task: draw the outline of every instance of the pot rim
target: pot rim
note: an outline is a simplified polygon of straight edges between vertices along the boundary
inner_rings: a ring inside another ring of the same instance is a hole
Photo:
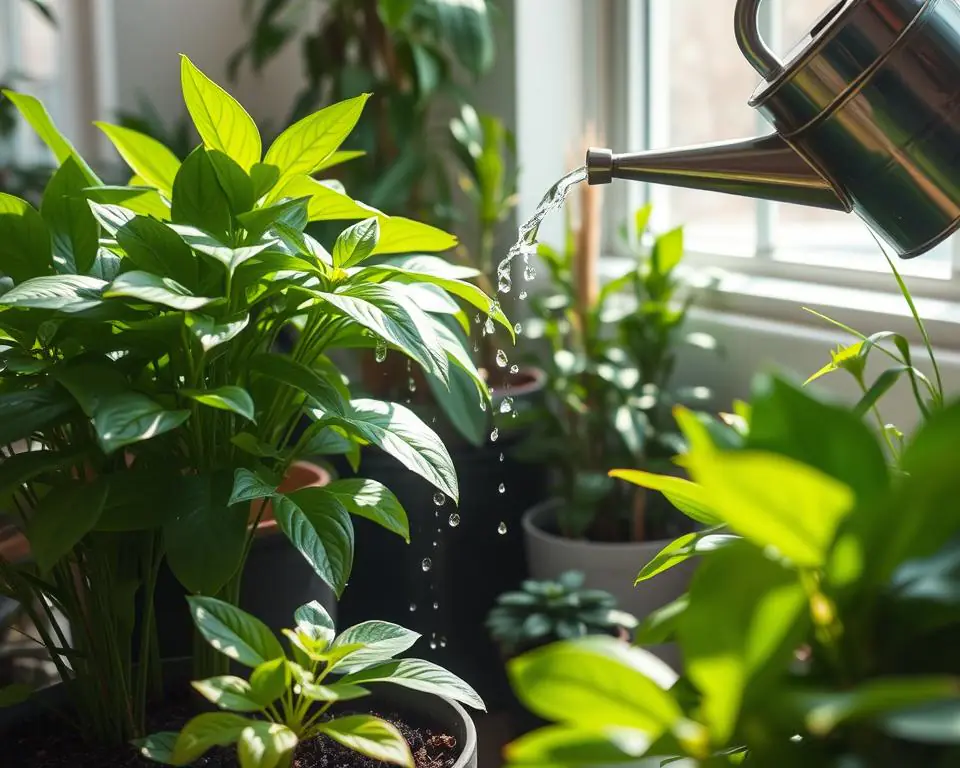
[[[529,376],[532,380],[519,385],[512,385],[501,387],[494,387],[491,397],[495,400],[500,399],[508,395],[515,398],[520,397],[524,397],[538,393],[544,389],[546,385],[547,377],[546,373],[540,368],[535,366],[521,366],[516,376],[524,375]]]
[[[525,534],[531,538],[549,542],[551,546],[572,550],[601,549],[609,552],[618,551],[627,551],[642,552],[649,549],[658,552],[675,539],[671,538],[626,542],[597,542],[584,539],[571,539],[546,531],[540,524],[545,516],[553,514],[565,501],[559,497],[553,497],[537,504],[526,511],[522,516],[521,521]]]

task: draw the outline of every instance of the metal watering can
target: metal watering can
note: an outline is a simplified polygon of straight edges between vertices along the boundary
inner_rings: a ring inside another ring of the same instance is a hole
[[[617,154],[608,149],[589,148],[586,163],[589,184],[601,184],[619,178],[706,190],[856,213],[904,258],[915,257],[935,247],[960,226],[960,0],[842,0],[824,14],[782,63],[765,44],[758,30],[758,13],[762,0],[738,0],[735,12],[735,33],[741,52],[763,79],[749,103],[773,125],[775,132],[763,137],[673,150]]]

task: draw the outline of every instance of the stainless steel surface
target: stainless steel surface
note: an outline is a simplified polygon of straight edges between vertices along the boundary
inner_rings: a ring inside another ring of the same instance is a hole
[[[620,155],[591,148],[587,160],[589,183],[605,183],[612,178],[632,179],[855,212],[906,258],[926,252],[960,227],[960,0],[842,0],[825,12],[782,63],[770,52],[758,34],[756,16],[762,0],[739,0],[735,15],[735,34],[746,59],[765,78],[749,102],[774,126],[777,134],[743,141],[677,150]]]

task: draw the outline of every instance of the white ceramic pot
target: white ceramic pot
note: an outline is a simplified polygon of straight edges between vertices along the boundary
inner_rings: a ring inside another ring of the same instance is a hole
[[[669,540],[643,542],[609,543],[569,539],[552,532],[556,530],[556,511],[563,502],[557,498],[532,508],[525,513],[522,520],[530,577],[537,580],[554,579],[566,570],[578,570],[585,574],[585,587],[608,591],[618,600],[618,607],[642,620],[657,609],[680,597],[688,588],[694,565],[691,560],[634,587],[638,572],[668,544]],[[670,645],[650,647],[652,651],[677,670],[680,660],[677,649]]]

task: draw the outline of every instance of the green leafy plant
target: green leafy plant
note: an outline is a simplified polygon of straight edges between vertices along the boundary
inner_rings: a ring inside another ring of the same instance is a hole
[[[276,636],[256,618],[214,598],[190,597],[191,613],[200,633],[214,648],[236,662],[253,670],[248,680],[234,676],[221,676],[193,683],[193,687],[222,711],[197,714],[179,733],[167,732],[155,734],[137,743],[144,755],[158,762],[175,766],[190,765],[213,747],[236,744],[240,764],[248,768],[283,768],[289,766],[298,743],[324,736],[377,761],[411,767],[415,764],[409,746],[395,725],[372,715],[360,714],[332,717],[327,713],[338,703],[355,701],[371,694],[367,684],[387,683],[459,701],[483,711],[483,701],[466,682],[431,662],[410,658],[393,658],[413,646],[420,635],[389,622],[368,621],[336,634],[333,620],[319,603],[306,604],[295,612],[296,629],[283,630],[290,647],[286,653]]]
[[[288,493],[277,490],[288,469],[298,458],[343,455],[357,468],[361,446],[377,446],[456,502],[458,482],[449,454],[437,435],[410,410],[396,403],[355,397],[331,356],[337,350],[394,350],[446,386],[453,370],[465,371],[478,399],[487,397],[486,385],[464,350],[469,327],[458,300],[511,329],[509,321],[485,294],[440,258],[424,254],[452,248],[456,239],[435,227],[382,213],[312,176],[351,157],[338,149],[359,118],[367,96],[329,106],[287,129],[263,152],[258,130],[242,106],[183,57],[182,78],[185,104],[203,141],[182,163],[165,146],[131,129],[98,123],[136,175],[133,186],[105,186],[31,96],[6,93],[60,162],[38,211],[21,199],[0,194],[0,499],[30,544],[31,563],[0,562],[0,589],[29,609],[61,610],[75,630],[69,640],[57,630],[40,636],[64,679],[79,725],[93,737],[112,741],[142,734],[148,692],[157,688],[160,671],[153,597],[159,568],[164,561],[188,593],[235,602],[256,529],[268,507],[285,536],[339,596],[350,577],[354,544],[352,516],[364,517],[409,540],[408,516],[392,492],[377,482],[358,478]],[[327,248],[304,231],[309,222],[356,220]],[[199,643],[194,660],[198,676],[224,671],[224,658]],[[300,330],[289,355],[274,351],[277,337],[290,326]],[[438,300],[421,309],[426,293]],[[139,646],[133,647],[138,614]]]
[[[584,575],[576,571],[566,571],[554,581],[525,581],[520,591],[507,592],[499,596],[487,619],[487,629],[506,655],[510,655],[560,639],[569,639],[592,634],[608,634],[615,635],[628,632],[636,627],[637,621],[632,615],[616,609],[616,599],[604,590],[583,589]]]
[[[705,333],[686,333],[683,326],[696,293],[677,271],[683,256],[682,230],[676,229],[655,238],[649,251],[638,249],[632,268],[590,296],[582,293],[592,267],[579,262],[589,257],[568,224],[567,242],[562,252],[541,244],[538,253],[549,269],[551,292],[531,298],[531,307],[539,323],[530,325],[530,335],[541,337],[549,346],[543,363],[548,376],[548,409],[528,417],[533,431],[522,451],[525,457],[548,461],[559,470],[564,505],[559,512],[560,530],[566,536],[621,540],[670,536],[671,511],[636,507],[607,474],[615,466],[662,466],[685,446],[670,414],[674,404],[706,401],[712,395],[707,387],[671,388],[677,348],[684,343],[714,351],[717,342]],[[638,240],[646,231],[651,210],[647,206],[636,213],[635,230]]]

